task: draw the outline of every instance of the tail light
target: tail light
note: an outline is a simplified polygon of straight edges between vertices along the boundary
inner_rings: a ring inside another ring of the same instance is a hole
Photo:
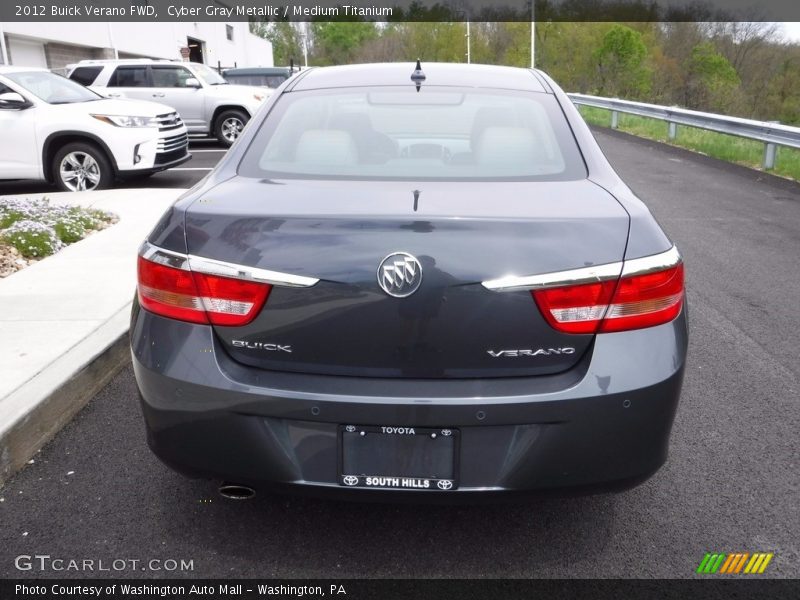
[[[566,333],[587,334],[622,331],[649,327],[669,322],[680,314],[684,299],[684,267],[675,248],[665,254],[625,262],[620,277],[604,281],[532,290],[532,295],[544,317],[553,328]]]
[[[156,314],[188,322],[226,326],[240,326],[251,322],[260,311],[267,299],[272,287],[269,283],[249,281],[188,270],[188,261],[161,253],[138,257],[138,298],[142,307]]]
[[[682,263],[673,267],[657,272],[621,278],[600,327],[600,332],[611,332],[649,327],[666,323],[677,317],[682,308],[684,297],[684,267]]]
[[[672,321],[681,311],[684,294],[684,271],[682,263],[662,271],[625,277],[620,280],[533,291],[533,296],[542,313],[551,326],[557,330],[568,333],[595,333],[612,332],[650,327]]]

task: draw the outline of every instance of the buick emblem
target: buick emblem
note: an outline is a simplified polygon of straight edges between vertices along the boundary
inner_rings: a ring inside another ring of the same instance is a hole
[[[352,425],[347,425],[346,427],[346,431],[350,433],[352,433],[356,431],[356,427]]]
[[[440,433],[444,436],[450,436],[452,435],[452,431],[449,429],[443,429]]]
[[[349,475],[348,476],[344,476],[343,480],[346,485],[351,486],[355,486],[358,482],[359,480],[357,476]]]
[[[401,298],[407,297],[416,292],[422,282],[422,268],[418,260],[410,254],[403,252],[396,252],[383,259],[379,266],[377,274],[378,282],[383,291],[392,297]]]
[[[453,486],[453,482],[449,480],[440,480],[437,482],[437,486],[442,490],[450,490]]]

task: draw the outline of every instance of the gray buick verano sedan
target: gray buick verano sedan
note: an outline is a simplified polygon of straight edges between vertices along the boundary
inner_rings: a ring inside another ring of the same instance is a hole
[[[258,489],[336,494],[355,499],[456,499],[529,492],[626,489],[646,479],[664,463],[681,387],[688,341],[683,264],[680,255],[646,208],[612,170],[576,109],[558,86],[541,71],[493,66],[405,63],[307,69],[281,86],[250,122],[243,135],[210,175],[176,202],[142,245],[138,260],[138,294],[132,315],[131,346],[150,448],[168,465],[190,476],[224,480],[223,493],[243,499]]]

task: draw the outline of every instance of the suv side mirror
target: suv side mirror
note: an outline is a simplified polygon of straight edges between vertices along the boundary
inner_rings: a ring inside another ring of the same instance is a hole
[[[193,88],[199,88],[202,86],[201,85],[198,79],[193,77],[192,77],[185,79],[185,83],[186,87]]]
[[[20,110],[28,108],[33,104],[25,99],[21,94],[14,92],[8,92],[0,94],[0,109]]]

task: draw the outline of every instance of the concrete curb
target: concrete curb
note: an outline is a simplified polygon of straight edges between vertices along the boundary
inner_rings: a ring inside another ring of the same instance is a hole
[[[94,207],[116,213],[120,219],[118,223],[0,281],[0,361],[4,374],[0,381],[0,488],[18,471],[80,411],[130,360],[128,337],[131,305],[135,292],[136,249],[181,190],[124,190],[48,195],[52,202]]]
[[[0,432],[0,488],[18,471],[80,411],[130,360],[127,326],[123,334],[118,334],[118,328],[110,325],[97,331],[95,335],[82,341],[78,347],[66,354],[49,368],[27,384],[24,389],[9,397],[12,402],[22,400],[22,393],[26,396],[38,392],[40,399],[34,403],[26,403],[28,408]],[[124,318],[129,318],[129,306]],[[109,344],[108,338],[116,336]]]

